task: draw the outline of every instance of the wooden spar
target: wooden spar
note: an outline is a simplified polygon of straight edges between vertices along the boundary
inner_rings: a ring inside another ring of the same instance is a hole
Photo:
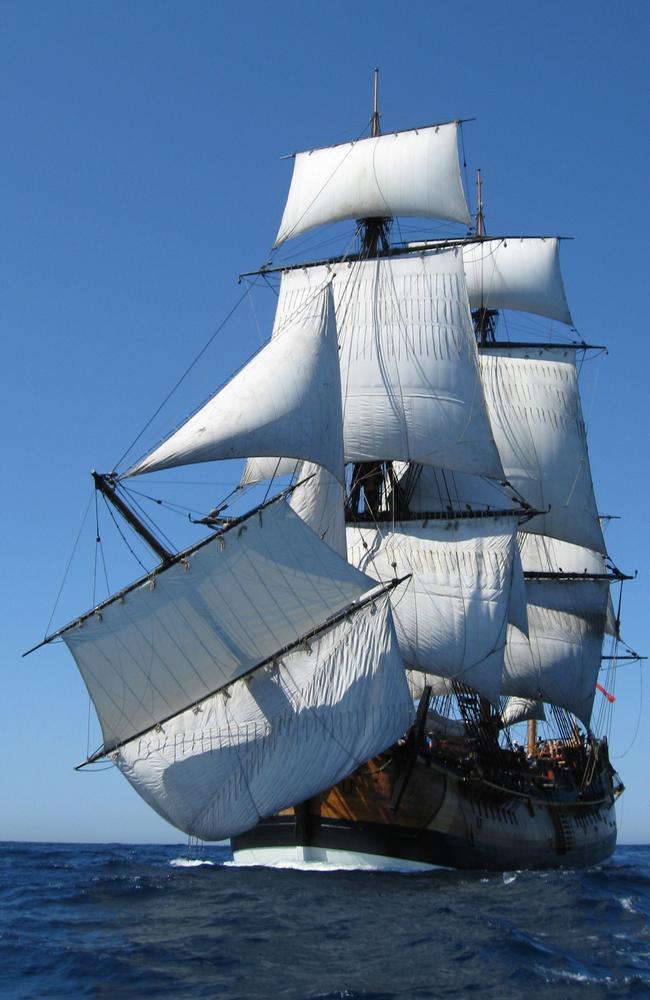
[[[371,123],[371,137],[377,137],[380,133],[380,117],[378,109],[378,79],[379,71],[377,67],[374,68],[374,108]]]
[[[550,581],[561,580],[573,582],[582,581],[603,581],[616,582],[628,580],[634,578],[619,571],[608,573],[598,573],[559,571],[547,571],[525,570],[523,574],[525,580],[531,580]]]
[[[464,237],[452,237],[448,239],[420,241],[413,245],[409,244],[403,245],[395,244],[383,249],[379,248],[376,255],[381,258],[429,252],[434,253],[469,245],[483,243],[486,237],[480,237],[474,234]],[[294,270],[303,270],[311,268],[342,263],[353,263],[367,258],[364,254],[351,253],[292,264],[284,264],[273,266],[264,266],[256,270],[248,272],[243,272],[238,275],[238,282],[244,278],[277,273]],[[551,238],[561,240],[567,240],[573,238],[558,236],[550,237],[518,234],[502,235],[486,238],[494,240],[513,241],[532,238],[540,239]],[[560,342],[554,346],[563,346]]]
[[[109,746],[104,745],[75,767],[76,771],[97,761],[108,754],[160,727],[184,712],[194,709],[208,699],[232,686],[236,682],[241,681],[296,649],[316,638],[322,633],[376,601],[410,578],[412,574],[407,574],[403,577],[395,578],[386,584],[378,585],[365,595],[322,623],[257,663],[252,667],[202,696],[196,701],[151,724],[144,729],[128,737]]]
[[[477,202],[476,225],[476,235],[479,237],[485,237],[485,230],[482,197],[481,172],[480,167],[477,170]]]
[[[110,477],[93,470],[92,475],[96,489],[100,491],[120,513],[131,527],[140,535],[158,557],[164,565],[170,564],[174,556],[158,540],[146,526],[129,507],[116,491]]]
[[[234,529],[255,515],[260,513],[268,507],[289,495],[299,486],[313,477],[309,476],[296,483],[291,485],[245,514],[233,519],[226,525],[217,530],[170,558],[168,562],[164,562],[130,584],[56,631],[48,635],[40,642],[21,655],[25,657],[62,636],[67,631],[74,628],[105,608],[122,599],[130,593],[136,590],[146,582],[175,564],[180,562]]]
[[[527,722],[527,752],[530,754],[534,754],[537,740],[537,720],[532,719]]]

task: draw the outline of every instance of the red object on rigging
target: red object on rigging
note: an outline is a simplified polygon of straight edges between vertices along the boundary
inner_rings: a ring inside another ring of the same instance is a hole
[[[610,703],[614,703],[616,701],[616,697],[612,694],[607,691],[603,686],[596,682],[596,687],[607,699]]]

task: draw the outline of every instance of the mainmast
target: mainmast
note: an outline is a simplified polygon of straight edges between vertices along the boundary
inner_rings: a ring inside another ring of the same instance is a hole
[[[495,332],[497,312],[486,308],[481,301],[481,306],[476,310],[472,314],[477,341],[481,347],[495,340]],[[486,237],[482,192],[481,169],[477,168],[477,208],[475,225],[476,235],[482,239]]]
[[[380,249],[386,252],[389,248],[388,235],[388,229],[390,222],[390,218],[384,217],[371,217],[358,220],[363,252],[365,256],[374,256]],[[380,115],[378,107],[378,82],[379,70],[375,67],[374,74],[373,113],[371,119],[371,138],[377,138],[380,134]]]

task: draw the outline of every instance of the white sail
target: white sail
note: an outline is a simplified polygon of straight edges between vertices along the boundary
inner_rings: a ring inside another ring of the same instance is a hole
[[[465,245],[463,249],[465,272],[471,309],[485,308],[492,310],[508,309],[519,310],[544,316],[572,326],[572,321],[565,294],[559,262],[557,238],[523,238],[491,239]]]
[[[541,533],[598,551],[605,551],[594,495],[575,367],[575,351],[565,348],[543,352],[537,357],[527,357],[519,348],[483,350],[481,354],[481,371],[491,423],[507,479],[532,507],[541,511],[548,510],[527,522],[523,530]]]
[[[410,573],[411,577],[394,597],[393,610],[399,643],[406,666],[457,680],[474,688],[494,703],[498,703],[509,607],[516,526],[509,517],[487,521],[398,522],[387,535],[374,528],[347,526],[349,560],[370,576],[384,583]]]
[[[528,640],[517,629],[509,628],[502,685],[504,694],[548,702],[567,709],[588,725],[590,719],[597,677],[600,666],[609,590],[607,581],[527,580],[529,636]]]
[[[296,473],[296,479],[300,482],[293,491],[290,500],[290,506],[316,534],[345,560],[347,556],[345,522],[345,490],[337,478],[321,467],[308,463],[301,463]]]
[[[385,595],[374,605],[367,606],[313,639],[306,650],[301,647],[277,659],[271,668],[264,668],[201,703],[200,712],[185,711],[164,725],[162,733],[152,731],[120,748],[115,763],[142,796],[161,815],[188,834],[210,841],[233,836],[254,826],[259,819],[307,799],[333,785],[404,734],[413,718],[413,708],[392,624],[388,599]]]
[[[485,514],[510,510],[521,507],[521,502],[512,490],[493,480],[430,466],[416,466],[395,462],[394,469],[411,514],[419,514],[426,518],[426,514],[452,512],[468,513],[477,512]],[[518,551],[515,548],[509,615],[508,621],[527,635],[527,611],[523,572]]]
[[[277,479],[294,474],[299,464],[298,460],[290,458],[266,457],[253,457],[246,460],[239,485],[243,487],[267,480]]]
[[[537,535],[520,531],[518,542],[524,571],[532,573],[581,573],[587,575],[607,575],[609,571],[608,560],[604,554],[543,535]],[[617,636],[616,617],[613,606],[610,589],[608,600],[605,630],[608,635]]]
[[[114,746],[187,708],[319,625],[370,589],[374,583],[345,562],[313,533],[282,499],[195,549],[183,560],[162,571],[62,635],[76,661],[97,711],[106,747]]]
[[[502,721],[505,726],[511,726],[524,721],[534,720],[537,721],[546,721],[544,706],[541,702],[523,698],[509,697],[502,712]]]
[[[376,461],[388,458],[443,466],[450,469],[501,478],[503,473],[489,424],[478,368],[477,352],[469,311],[460,252],[423,254],[340,265],[332,271],[325,265],[283,272],[273,336],[298,319],[326,282],[332,280],[340,349],[345,459],[354,462]]]
[[[450,123],[379,136],[296,154],[290,190],[275,246],[318,226],[343,220],[376,217],[411,216],[430,217],[470,224],[470,218],[462,186],[457,147],[457,123]]]
[[[409,509],[412,513],[447,513],[466,511],[505,511],[521,508],[521,501],[512,490],[492,479],[454,471],[449,469],[430,466],[423,466],[414,468],[404,467],[399,474],[399,480],[408,495]]]
[[[518,538],[524,572],[554,572],[596,574],[608,574],[607,558],[604,554],[554,538],[543,535],[536,535],[522,531]]]
[[[273,338],[233,379],[165,441],[128,471],[129,476],[176,466],[221,459],[277,455],[316,462],[343,480],[340,381],[336,329],[330,289],[325,284],[317,296],[312,296],[295,322],[287,324],[280,335]]]

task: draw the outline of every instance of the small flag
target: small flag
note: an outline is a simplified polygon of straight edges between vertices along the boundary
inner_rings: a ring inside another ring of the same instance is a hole
[[[601,692],[607,699],[610,703],[614,703],[616,701],[616,697],[607,691],[603,686],[596,682],[596,689]]]

